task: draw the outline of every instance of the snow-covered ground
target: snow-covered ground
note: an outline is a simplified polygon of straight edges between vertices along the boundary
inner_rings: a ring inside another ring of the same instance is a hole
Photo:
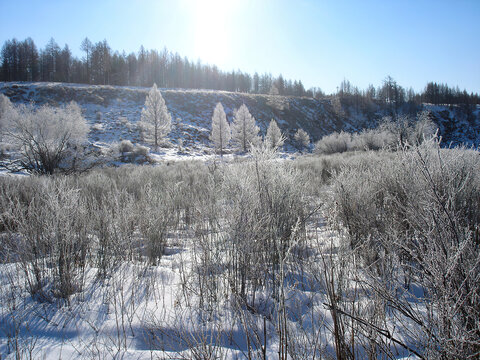
[[[216,286],[215,293],[218,297],[214,300],[201,297],[202,292],[197,281],[200,247],[191,237],[187,230],[170,234],[165,253],[157,267],[140,262],[128,261],[117,265],[111,275],[104,279],[98,278],[98,269],[89,266],[79,279],[82,290],[72,296],[68,302],[42,302],[32,298],[26,289],[26,280],[20,263],[0,264],[0,353],[2,359],[28,358],[33,359],[233,359],[260,358],[265,354],[267,359],[279,358],[281,309],[276,301],[260,291],[255,301],[256,312],[236,302],[220,272],[207,281]],[[314,271],[324,271],[322,261],[335,261],[340,244],[337,232],[329,229],[321,217],[310,223],[309,236],[320,252],[305,260],[313,262],[300,271],[289,266],[284,280],[286,327],[288,331],[288,345],[297,356],[288,358],[310,359],[314,357],[331,358],[335,356],[332,314],[328,306],[327,282]],[[396,318],[388,316],[385,325],[393,336],[409,342],[395,325]],[[393,358],[417,358],[402,348],[389,341]],[[368,308],[368,296],[364,295],[357,298],[358,312],[363,307]],[[361,293],[355,280],[350,279],[348,286],[357,293]],[[362,350],[357,350],[357,356],[367,356]]]

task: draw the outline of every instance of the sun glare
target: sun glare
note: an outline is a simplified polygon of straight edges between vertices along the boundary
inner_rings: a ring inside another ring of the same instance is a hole
[[[194,49],[195,53],[201,60],[205,62],[222,66],[227,58],[229,47],[230,28],[234,2],[230,0],[206,0],[202,1],[195,1],[193,10],[194,22]]]

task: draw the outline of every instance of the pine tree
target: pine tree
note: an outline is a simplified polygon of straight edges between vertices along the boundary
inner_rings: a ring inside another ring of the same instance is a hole
[[[270,122],[265,138],[265,142],[268,147],[274,149],[282,147],[284,143],[285,139],[282,133],[275,120],[273,118]]]
[[[220,150],[221,157],[223,155],[223,151],[226,146],[231,138],[231,131],[230,126],[226,118],[226,115],[223,106],[219,101],[216,106],[213,113],[212,120],[212,128],[211,132],[210,139],[214,144],[216,149]]]
[[[146,140],[154,143],[155,149],[158,149],[159,141],[166,137],[166,135],[170,132],[171,126],[171,116],[168,112],[165,102],[160,92],[155,83],[147,96],[141,116],[141,126]]]
[[[260,139],[258,135],[259,129],[255,123],[255,119],[250,113],[246,105],[242,104],[239,109],[235,111],[234,118],[231,128],[232,130],[232,139],[233,143],[237,146],[237,148],[245,152],[248,150],[251,144],[256,145]]]

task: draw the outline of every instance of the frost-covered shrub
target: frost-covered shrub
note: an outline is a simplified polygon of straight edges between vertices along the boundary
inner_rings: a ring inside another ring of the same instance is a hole
[[[327,154],[340,153],[348,151],[351,145],[351,134],[343,132],[339,133],[335,132],[331,134],[323,137],[323,138],[316,142],[315,147],[315,153],[322,154]]]
[[[99,123],[94,123],[96,124],[92,125],[91,129],[95,131],[103,131],[104,127],[103,129],[103,124]]]
[[[123,154],[133,152],[134,146],[130,140],[122,140],[118,145],[118,150],[123,156]]]
[[[287,162],[275,162],[273,151],[265,147],[252,149],[253,160],[232,165],[226,169],[224,184],[224,193],[226,198],[225,209],[228,238],[234,251],[230,260],[232,264],[236,263],[239,270],[231,281],[235,286],[234,292],[246,301],[248,294],[255,298],[255,290],[259,283],[260,279],[270,273],[275,280],[277,267],[283,260],[289,250],[304,234],[302,230],[304,218],[306,212],[305,195],[302,190],[303,180],[300,173]]]
[[[394,135],[387,131],[382,131],[379,129],[371,129],[369,130],[363,130],[361,133],[353,134],[349,148],[349,150],[356,150],[360,151],[365,150],[379,150],[385,148],[390,148],[395,145],[395,140]]]
[[[17,167],[33,173],[52,174],[58,169],[71,170],[77,165],[77,159],[81,151],[89,129],[86,121],[82,115],[80,107],[76,103],[72,102],[64,107],[57,108],[45,106],[36,109],[31,106],[18,106],[11,111],[5,135],[12,144],[18,149],[20,154],[15,163]]]
[[[121,124],[125,126],[127,126],[129,123],[128,118],[124,116],[120,116],[117,121]]]
[[[149,154],[149,148],[145,146],[140,145],[136,144],[134,148],[134,155],[146,158]]]
[[[86,263],[88,244],[88,227],[85,204],[78,191],[68,186],[66,180],[61,178],[53,180],[46,179],[40,180],[25,179],[22,186],[34,190],[28,192],[27,198],[23,198],[24,190],[19,196],[12,193],[7,194],[10,200],[10,212],[2,215],[2,222],[7,225],[7,229],[9,234],[12,254],[19,263],[28,283],[27,287],[31,295],[40,301],[52,301],[54,297],[68,300],[73,293],[81,290],[83,269]]]
[[[353,164],[345,168],[335,180],[334,195],[336,220],[346,228],[352,249],[358,254],[370,271],[374,272],[373,280],[380,276],[389,287],[377,283],[372,289],[389,302],[393,311],[410,308],[408,298],[415,298],[427,310],[422,312],[421,307],[409,313],[401,312],[403,327],[413,320],[419,325],[416,341],[426,348],[425,355],[436,358],[465,358],[479,352],[480,324],[480,285],[474,274],[480,274],[478,238],[480,218],[480,157],[478,152],[461,148],[441,149],[435,138],[416,146],[406,147],[381,161]],[[423,295],[419,297],[415,289],[422,288]]]

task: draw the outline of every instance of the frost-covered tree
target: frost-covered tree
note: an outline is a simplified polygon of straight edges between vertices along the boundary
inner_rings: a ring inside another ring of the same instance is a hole
[[[9,117],[9,113],[12,109],[12,105],[9,99],[9,98],[2,94],[0,94],[0,143],[2,140],[2,135],[5,130],[6,130],[7,126],[7,122]]]
[[[294,138],[300,150],[303,150],[303,148],[308,147],[310,143],[310,138],[308,134],[305,130],[301,129],[298,129],[294,136]]]
[[[216,106],[213,113],[212,120],[212,128],[211,132],[210,139],[214,144],[215,148],[220,151],[221,156],[223,156],[223,151],[226,146],[231,138],[231,131],[229,123],[228,123],[224,109],[220,101]]]
[[[259,131],[258,127],[255,123],[255,119],[250,113],[246,105],[242,104],[239,109],[235,110],[234,119],[231,127],[232,133],[232,140],[238,149],[245,152],[249,149],[251,144],[255,145],[259,143],[260,139],[258,135]]]
[[[420,144],[424,141],[430,139],[435,136],[438,130],[437,125],[433,122],[431,113],[425,110],[417,113],[417,120],[410,132],[410,142],[413,144]]]
[[[141,116],[141,127],[146,141],[153,143],[156,150],[160,141],[167,136],[171,128],[171,116],[168,112],[168,109],[162,96],[155,83],[147,96]]]
[[[86,121],[82,115],[81,109],[74,101],[65,106],[58,108],[47,106],[43,106],[37,109],[30,106],[19,106],[9,112],[6,131],[4,132],[8,140],[18,149],[20,155],[14,163],[19,167],[30,172],[44,174],[53,174],[58,168],[73,168],[78,154],[79,145],[86,141],[86,137],[89,129]]]
[[[273,118],[270,122],[265,138],[265,142],[268,147],[274,149],[282,147],[284,143],[285,139],[285,138],[277,124],[277,123]]]

